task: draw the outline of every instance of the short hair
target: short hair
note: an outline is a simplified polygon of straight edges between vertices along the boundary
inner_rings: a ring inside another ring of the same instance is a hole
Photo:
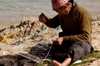
[[[67,2],[71,2],[73,5],[74,1],[75,0],[70,0]]]

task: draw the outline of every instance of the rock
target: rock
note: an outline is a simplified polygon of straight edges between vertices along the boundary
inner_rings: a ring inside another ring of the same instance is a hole
[[[93,16],[92,19],[92,21],[95,21],[99,18],[97,16]]]
[[[31,8],[27,8],[26,10],[31,10]]]
[[[97,16],[98,19],[96,20],[100,21],[100,15]]]

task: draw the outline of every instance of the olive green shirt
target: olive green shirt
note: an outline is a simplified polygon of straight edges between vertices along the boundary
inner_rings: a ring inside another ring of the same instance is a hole
[[[86,10],[80,6],[78,5],[77,4],[76,2],[75,6],[73,6],[69,14],[70,15],[64,15],[60,16],[58,15],[51,19],[50,18],[46,24],[48,27],[55,28],[59,26],[60,24],[63,31],[61,34],[61,36],[65,37],[64,38],[64,41],[74,41],[78,40],[87,42],[91,43],[91,31],[92,33],[91,26],[91,17],[87,11],[88,10]]]

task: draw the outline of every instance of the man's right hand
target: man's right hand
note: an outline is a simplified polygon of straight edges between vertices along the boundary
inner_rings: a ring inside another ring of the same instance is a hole
[[[39,21],[43,23],[46,23],[46,17],[42,12],[39,16]]]

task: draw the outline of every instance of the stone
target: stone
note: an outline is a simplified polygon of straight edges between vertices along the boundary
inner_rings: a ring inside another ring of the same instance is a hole
[[[93,16],[92,19],[92,21],[95,21],[99,18],[97,16]]]
[[[100,15],[96,16],[99,18],[96,20],[100,21]]]

